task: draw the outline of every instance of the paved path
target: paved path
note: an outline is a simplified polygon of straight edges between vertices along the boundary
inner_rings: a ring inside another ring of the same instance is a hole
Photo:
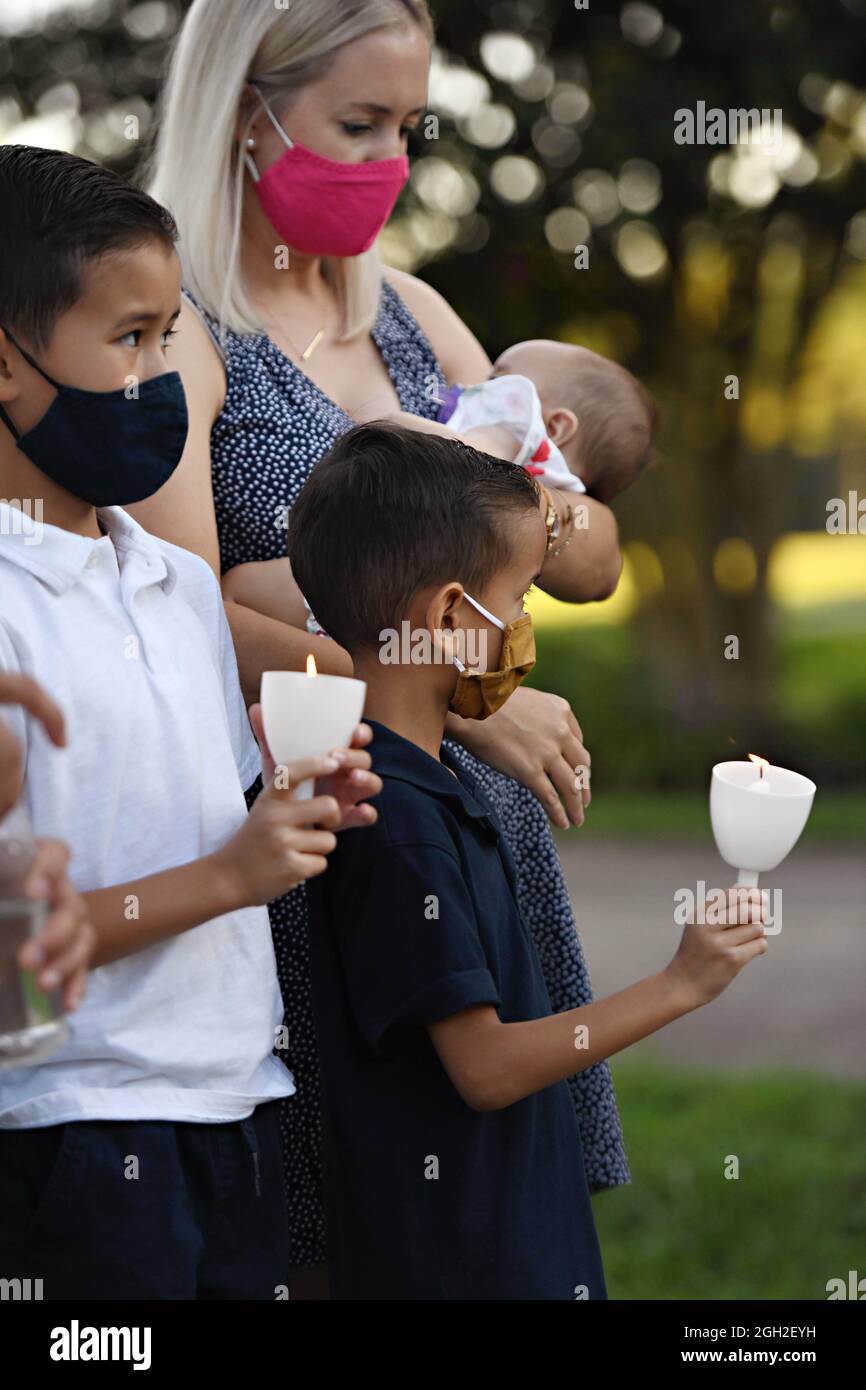
[[[629,1055],[687,1066],[725,1066],[741,1070],[779,1064],[849,1076],[866,1077],[866,852],[853,845],[841,848],[800,846],[779,870],[761,880],[764,888],[782,890],[782,932],[770,937],[768,953],[749,964],[719,998],[631,1048]],[[610,994],[663,967],[673,955],[682,930],[672,922],[675,890],[695,886],[700,878],[711,888],[728,886],[736,876],[720,861],[714,847],[681,842],[581,838],[579,830],[557,838],[596,998]]]

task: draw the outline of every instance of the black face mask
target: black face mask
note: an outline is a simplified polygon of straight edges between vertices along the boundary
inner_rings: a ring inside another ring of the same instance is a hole
[[[0,417],[12,432],[18,448],[48,477],[75,496],[93,506],[126,505],[141,501],[157,492],[173,474],[181,458],[188,432],[188,411],[180,374],[174,371],[139,383],[136,398],[128,397],[124,389],[95,393],[55,381],[7,331],[7,335],[28,363],[56,389],[57,395],[40,421],[26,433],[20,434],[5,409],[0,404]]]

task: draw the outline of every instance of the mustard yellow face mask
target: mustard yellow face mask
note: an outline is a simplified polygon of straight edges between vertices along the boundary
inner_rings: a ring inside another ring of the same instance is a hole
[[[467,670],[464,664],[455,656],[454,661],[460,673],[449,707],[451,711],[464,718],[483,719],[494,713],[500,708],[533,668],[537,657],[531,615],[527,613],[505,624],[465,592],[464,597],[480,613],[504,633],[499,668],[495,671],[483,671]]]

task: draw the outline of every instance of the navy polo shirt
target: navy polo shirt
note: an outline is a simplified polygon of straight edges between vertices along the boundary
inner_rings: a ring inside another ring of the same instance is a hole
[[[321,1072],[329,1268],[332,1297],[342,1299],[604,1299],[607,1295],[585,1172],[579,1128],[567,1084],[562,1081],[501,1110],[478,1113],[466,1104],[451,1082],[429,1038],[427,1026],[475,1004],[491,1004],[505,1023],[535,1019],[553,1012],[537,955],[517,903],[514,864],[493,811],[477,784],[462,768],[458,777],[422,749],[373,720],[373,766],[383,780],[376,826],[342,832],[326,873],[308,883],[312,980]]]

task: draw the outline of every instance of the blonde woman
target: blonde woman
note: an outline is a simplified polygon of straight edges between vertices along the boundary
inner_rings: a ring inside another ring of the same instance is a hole
[[[261,0],[194,0],[179,36],[170,70],[152,166],[150,190],[177,218],[187,295],[173,349],[189,400],[190,430],[186,454],[170,483],[153,499],[132,509],[148,529],[202,555],[220,576],[247,699],[256,700],[263,669],[300,668],[312,650],[322,672],[350,673],[349,657],[325,637],[312,636],[285,557],[287,513],[315,463],[358,418],[401,411],[432,421],[447,384],[485,379],[492,367],[485,351],[442,297],[419,279],[381,267],[375,241],[407,177],[406,140],[424,113],[433,31],[425,0],[292,0],[286,8]],[[482,722],[452,718],[449,736],[496,806],[518,865],[521,908],[538,947],[555,1011],[589,1002],[591,989],[547,818],[564,827],[583,822],[585,799],[573,771],[588,761],[577,722],[565,701],[539,691],[521,689],[501,712]],[[288,1020],[288,1062],[298,1089],[284,1107],[283,1132],[294,1272],[325,1260],[317,1065],[307,966],[305,896],[299,889],[272,906],[272,925]],[[541,585],[567,600],[601,597],[613,589],[620,569],[615,524],[606,507],[591,503],[590,526],[545,565]],[[582,1128],[588,1179],[592,1190],[630,1181],[607,1063],[582,1071],[571,1083]],[[245,604],[244,575],[268,576],[268,603]],[[316,1296],[317,1283],[294,1278],[292,1296]]]

